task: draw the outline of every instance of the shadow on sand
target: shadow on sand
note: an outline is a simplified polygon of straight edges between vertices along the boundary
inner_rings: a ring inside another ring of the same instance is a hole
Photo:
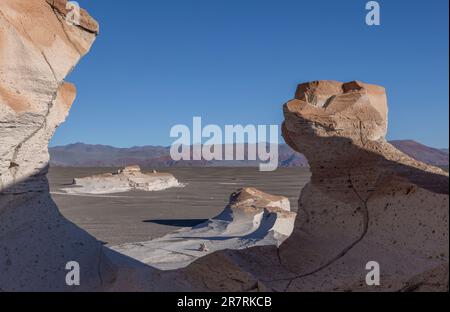
[[[197,225],[205,222],[209,220],[207,219],[155,219],[151,220],[144,220],[141,222],[149,223],[153,223],[163,225],[178,227],[193,227]]]

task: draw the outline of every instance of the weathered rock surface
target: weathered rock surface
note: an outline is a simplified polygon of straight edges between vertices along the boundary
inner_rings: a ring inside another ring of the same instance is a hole
[[[74,180],[73,187],[62,189],[69,194],[104,194],[125,192],[133,190],[152,191],[157,191],[175,187],[180,187],[184,186],[171,174],[154,172],[150,173],[143,173],[139,166],[130,166],[119,170],[117,173],[108,173],[82,178],[75,178]]]
[[[21,1],[5,0],[0,3],[0,20],[1,24],[0,35],[0,111],[2,138],[0,149],[0,185],[2,189],[9,188],[9,192],[20,192],[20,187],[24,190],[46,190],[45,169],[48,162],[48,153],[46,144],[57,126],[64,120],[75,97],[75,87],[63,80],[83,54],[87,52],[95,38],[98,26],[83,10],[81,22],[91,25],[89,32],[65,23],[63,15],[56,12],[56,7],[51,5],[52,1]],[[19,183],[26,178],[28,183]]]
[[[397,150],[384,140],[387,128],[387,106],[384,88],[356,82],[346,83],[322,81],[299,85],[295,99],[285,105],[284,137],[289,145],[306,156],[311,166],[312,179],[302,192],[299,201],[300,208],[292,235],[278,248],[274,246],[212,252],[184,268],[171,271],[161,271],[105,247],[94,238],[61,216],[50,196],[46,177],[48,158],[47,144],[55,129],[64,119],[75,97],[75,87],[62,80],[92,45],[98,31],[97,23],[83,10],[80,26],[65,24],[66,0],[1,0],[0,5],[0,261],[0,291],[160,291],[231,290],[235,291],[280,290],[294,291],[359,290],[392,291],[427,290],[437,291],[448,290],[448,175],[441,170],[416,161]],[[284,235],[286,227],[279,216],[286,213],[281,199],[255,200],[252,192],[241,192],[231,204],[234,219],[239,212],[245,215],[259,214],[250,205],[264,206],[265,214],[278,216],[271,228]],[[370,261],[377,261],[381,267],[381,286],[365,285],[366,265]],[[66,263],[77,260],[81,270],[81,285],[75,287],[66,285]],[[203,242],[202,253],[213,251],[213,247]]]
[[[159,290],[194,289],[188,284],[168,273],[162,280],[158,275],[158,271],[104,247],[93,237],[64,218],[50,197],[48,182],[46,177],[48,160],[48,142],[58,125],[63,122],[75,97],[75,87],[63,80],[93,43],[98,32],[98,25],[85,11],[81,11],[80,25],[70,25],[65,22],[66,0],[1,0],[0,5],[0,262],[0,291],[81,291],[104,290]],[[66,281],[66,263],[76,261],[80,264],[81,282],[80,286],[67,286]]]
[[[269,195],[253,188],[244,188],[231,195],[229,204],[222,213],[206,222],[191,228],[184,228],[160,238],[145,242],[130,243],[112,247],[115,250],[161,270],[171,270],[185,267],[196,260],[213,252],[226,249],[242,249],[257,246],[273,245],[278,246],[291,234],[294,227],[296,213],[290,211],[290,203],[286,197]]]
[[[163,272],[103,246],[99,241],[63,217],[51,198],[47,179],[48,153],[48,142],[58,125],[63,122],[75,97],[75,87],[63,80],[93,43],[98,31],[97,23],[83,10],[80,25],[65,24],[66,0],[1,0],[0,5],[0,244],[0,291],[199,291],[206,288],[198,281],[198,273],[178,270]],[[73,261],[79,262],[81,276],[80,285],[70,286],[66,284],[67,264]],[[234,267],[231,262],[223,267]],[[126,170],[125,174],[133,173]]]
[[[62,290],[65,286],[65,264],[76,255],[82,264],[97,259],[100,249],[98,243],[87,234],[61,217],[48,192],[48,183],[46,178],[48,159],[47,145],[57,126],[64,120],[75,97],[75,87],[63,80],[82,56],[88,51],[96,36],[98,29],[97,23],[84,12],[81,27],[66,25],[63,15],[51,1],[40,0],[26,1],[5,0],[0,2],[0,207],[0,289],[7,291],[16,290]],[[88,264],[86,268],[86,287],[99,283],[97,271],[94,264]],[[89,32],[83,29],[84,22],[91,26]],[[58,6],[62,5],[63,1],[58,1]]]
[[[288,144],[308,158],[312,173],[311,181],[303,190],[299,200],[301,221],[297,222],[295,233],[281,250],[282,258],[288,259],[287,266],[299,275],[312,274],[293,280],[289,286],[289,290],[305,290],[305,284],[327,290],[400,290],[413,277],[448,263],[448,175],[442,170],[417,161],[404,154],[385,141],[387,129],[387,103],[384,88],[359,82],[342,83],[333,81],[320,81],[300,85],[295,98],[284,106],[285,120],[283,127],[283,135]],[[365,263],[376,260],[382,268],[381,285],[374,288],[365,284]],[[324,286],[313,285],[319,279],[329,280]],[[436,290],[444,288],[449,284],[436,285]],[[296,241],[303,242],[295,251]],[[303,259],[294,256],[298,253]]]
[[[247,290],[264,288],[280,291],[448,291],[448,216],[449,212],[448,191],[448,175],[443,171],[410,158],[385,141],[387,126],[387,105],[385,92],[382,87],[356,82],[317,81],[299,85],[295,98],[284,106],[283,136],[290,146],[307,157],[311,167],[312,175],[311,182],[302,190],[299,200],[299,210],[293,234],[278,249],[265,247],[235,252],[222,252],[213,258],[206,257],[187,268],[192,272],[200,272],[200,266],[208,266],[217,261],[230,261],[237,266],[232,268],[233,279],[226,279],[222,286],[213,285],[212,281],[222,275],[211,270],[205,272],[204,283],[212,290],[231,290],[239,285],[234,282],[239,273],[249,273],[252,278],[243,275],[239,286]],[[368,287],[365,280],[367,272],[366,265],[370,261],[378,261],[381,271],[381,285]]]

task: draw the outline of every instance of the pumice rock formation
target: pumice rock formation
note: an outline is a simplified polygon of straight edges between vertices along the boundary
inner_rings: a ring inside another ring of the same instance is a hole
[[[85,11],[81,12],[80,27],[70,26],[64,21],[65,1],[21,1],[5,0],[0,3],[0,20],[1,24],[0,35],[0,95],[1,103],[0,107],[1,119],[2,143],[0,147],[1,167],[0,187],[14,193],[19,191],[40,190],[46,190],[45,169],[48,161],[47,143],[57,126],[64,120],[75,97],[75,87],[63,80],[73,67],[89,49],[95,38],[98,31],[98,26]],[[22,182],[26,177],[27,183]]]
[[[64,81],[65,77],[92,45],[98,33],[98,25],[85,10],[81,11],[80,25],[70,25],[65,22],[67,0],[1,0],[0,5],[0,291],[72,291],[193,289],[182,281],[177,283],[177,277],[166,275],[168,282],[159,277],[156,270],[106,248],[96,239],[63,217],[50,196],[47,178],[48,151],[47,145],[56,128],[65,118],[75,97],[75,86]],[[78,287],[66,284],[67,264],[75,260],[80,266],[81,283]]]
[[[89,49],[98,33],[98,25],[85,11],[81,11],[81,25],[65,24],[66,0],[1,0],[0,8],[0,291],[200,291],[204,290],[243,291],[273,290],[282,291],[448,291],[448,175],[439,169],[413,160],[385,141],[387,126],[387,103],[384,88],[357,82],[318,81],[300,85],[295,98],[284,106],[283,136],[289,145],[306,156],[311,166],[312,180],[302,191],[299,200],[299,209],[292,235],[279,246],[261,246],[239,250],[214,251],[214,243],[200,239],[193,252],[206,254],[184,268],[162,271],[106,247],[93,237],[63,217],[50,197],[47,177],[48,152],[47,145],[57,126],[64,120],[75,97],[75,87],[63,79]],[[233,197],[227,215],[240,221],[239,213],[258,223],[262,208],[271,221],[265,223],[263,235],[270,226],[270,239],[288,235],[290,213],[282,199],[272,199],[253,190],[247,190]],[[366,284],[366,264],[374,261],[380,265],[380,285],[370,286]],[[74,261],[80,265],[81,285],[73,286],[66,284],[67,264]],[[227,231],[235,231],[235,221],[223,224]],[[202,243],[208,248],[198,251]]]
[[[265,193],[253,188],[243,188],[231,195],[229,203],[223,212],[214,218],[191,228],[184,228],[159,238],[145,242],[129,243],[111,247],[113,249],[151,266],[163,270],[171,270],[185,267],[199,258],[219,250],[230,249],[242,249],[257,246],[273,245],[278,246],[291,234],[294,227],[296,213],[290,211],[290,204],[288,198],[281,196],[276,196]]]
[[[295,98],[284,105],[283,137],[292,148],[306,156],[311,166],[312,178],[302,191],[299,200],[299,209],[293,233],[277,250],[272,247],[260,247],[234,252],[224,252],[215,255],[216,259],[205,257],[187,268],[193,271],[219,260],[233,263],[234,280],[242,272],[250,274],[252,280],[244,279],[247,289],[267,289],[281,291],[448,291],[448,217],[449,213],[448,174],[440,169],[416,161],[396,149],[384,140],[387,129],[387,102],[384,88],[355,81],[347,83],[332,81],[317,81],[299,85]],[[368,285],[365,279],[374,261],[380,266],[380,285]],[[209,270],[206,283],[212,290],[227,290],[237,286],[231,279],[227,279],[224,287],[213,286],[212,280],[220,276]]]
[[[283,137],[290,146],[307,157],[312,173],[311,181],[302,189],[299,201],[299,209],[293,233],[279,248],[265,246],[235,251],[221,251],[200,259],[185,269],[191,274],[195,273],[202,275],[198,279],[207,289],[225,291],[239,288],[247,291],[262,290],[285,291],[448,291],[448,253],[449,249],[448,226],[449,205],[448,188],[448,174],[441,170],[412,159],[385,141],[387,129],[387,100],[384,88],[356,81],[345,83],[334,81],[316,81],[299,85],[294,99],[284,105]],[[366,284],[366,276],[373,267],[375,261],[380,267],[380,285],[370,285]],[[218,263],[227,263],[226,267],[221,271],[211,268]]]
[[[133,190],[152,191],[156,191],[163,190],[174,187],[180,187],[184,186],[171,174],[154,172],[150,173],[143,173],[139,166],[129,166],[118,170],[118,173],[106,173],[83,178],[74,178],[73,187],[62,189],[69,194],[104,194],[124,192]]]
[[[65,77],[92,45],[98,33],[98,25],[85,11],[81,11],[80,25],[65,24],[67,0],[1,0],[0,5],[0,246],[0,292],[5,291],[196,291],[207,290],[198,280],[199,272],[178,270],[163,272],[103,246],[98,240],[63,217],[50,196],[47,178],[48,156],[48,143],[56,128],[66,117],[76,94],[74,85],[64,81]],[[65,278],[74,268],[74,261],[80,266],[80,285],[70,285]],[[240,273],[243,279],[252,280],[247,273]],[[235,267],[230,263],[221,263],[226,268]],[[239,286],[234,290],[245,290]]]
[[[63,218],[59,213],[49,194],[48,182],[46,177],[48,160],[47,145],[57,126],[65,119],[75,97],[75,87],[63,80],[84,54],[88,52],[98,33],[98,24],[83,10],[79,26],[70,26],[65,21],[65,1],[25,0],[1,0],[0,6],[0,211],[0,289],[6,291],[37,290],[60,290],[69,289],[65,282],[65,265],[69,261],[78,259],[81,265],[92,261],[94,263],[85,266],[85,290],[98,284],[98,259],[100,248],[97,241]]]
[[[299,85],[295,98],[284,106],[285,121],[283,125],[283,136],[289,145],[306,156],[310,164],[312,173],[311,182],[303,189],[299,201],[299,215],[293,235],[280,250],[281,259],[287,259],[287,267],[303,278],[292,279],[288,290],[305,290],[305,286],[319,279],[329,280],[318,289],[334,290],[403,290],[416,276],[422,276],[417,289],[432,284],[435,290],[445,290],[448,286],[448,272],[439,274],[440,281],[433,280],[435,271],[448,266],[448,216],[449,212],[448,191],[448,174],[442,170],[414,160],[396,149],[384,139],[387,129],[387,102],[384,88],[355,81],[346,83],[331,81],[319,81]],[[381,285],[372,288],[365,283],[365,265],[370,261],[377,261],[381,268]]]

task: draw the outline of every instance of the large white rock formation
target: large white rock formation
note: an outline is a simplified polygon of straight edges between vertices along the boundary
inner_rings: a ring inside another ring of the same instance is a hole
[[[280,196],[274,196],[260,191],[254,188],[244,188],[231,195],[229,203],[223,212],[217,216],[192,228],[184,228],[160,238],[145,242],[130,243],[112,247],[112,249],[152,266],[162,270],[176,269],[185,267],[196,260],[213,252],[226,249],[242,249],[257,246],[273,245],[278,246],[291,234],[294,227],[296,213],[290,211],[290,204],[288,198]]]
[[[66,23],[66,0],[1,0],[0,5],[0,291],[61,291],[136,290],[193,289],[186,282],[173,276],[159,277],[157,271],[151,268],[103,247],[99,241],[63,217],[50,196],[48,182],[46,176],[49,157],[47,146],[57,126],[64,121],[75,97],[75,87],[63,80],[84,54],[88,52],[98,33],[99,26],[83,9],[79,26]],[[81,282],[79,286],[66,285],[66,264],[76,260],[80,264]]]
[[[46,175],[49,157],[47,147],[49,141],[58,125],[64,121],[75,97],[75,87],[63,80],[84,54],[88,52],[98,33],[98,25],[85,11],[81,11],[81,25],[71,26],[65,22],[65,1],[55,1],[35,0],[30,1],[2,0],[0,4],[0,206],[0,289],[7,291],[20,290],[57,290],[70,289],[65,284],[65,266],[68,261],[79,259],[80,263],[87,263],[98,258],[101,248],[95,240],[62,217],[50,197]],[[98,269],[93,263],[85,266],[85,284],[87,288],[99,284]]]
[[[73,194],[104,194],[125,192],[133,190],[152,191],[158,191],[170,188],[183,186],[172,174],[155,172],[147,173],[141,172],[140,166],[129,166],[119,170],[117,173],[107,173],[81,178],[75,178],[74,180],[73,187],[63,189],[66,193]]]

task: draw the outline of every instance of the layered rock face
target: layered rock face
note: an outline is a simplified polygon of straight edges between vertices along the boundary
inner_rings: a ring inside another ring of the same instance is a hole
[[[407,288],[411,280],[420,275],[417,289],[431,287],[435,290],[445,290],[448,286],[448,272],[434,273],[448,266],[448,175],[442,170],[419,162],[407,156],[385,141],[387,126],[387,104],[385,90],[381,87],[355,81],[347,83],[332,81],[318,81],[299,85],[295,98],[284,106],[283,136],[289,145],[306,156],[310,164],[312,173],[311,182],[303,189],[299,201],[299,214],[293,236],[281,247],[280,254],[287,268],[298,276],[290,280],[287,290],[399,290]],[[374,287],[367,286],[365,282],[365,265],[370,261],[379,262],[381,269],[381,285]]]
[[[48,184],[46,176],[49,157],[47,147],[49,141],[58,125],[65,119],[75,97],[76,91],[73,85],[64,81],[65,77],[88,50],[94,41],[98,32],[98,25],[85,11],[81,11],[80,25],[70,25],[65,22],[66,1],[24,0],[1,0],[0,5],[0,205],[0,263],[2,263],[0,277],[0,289],[5,290],[63,290],[65,285],[65,266],[69,259],[75,260],[75,256],[83,263],[97,258],[100,248],[97,241],[61,217],[48,192]],[[91,263],[85,270],[94,277],[86,277],[86,287],[99,283],[97,271]]]
[[[87,53],[98,32],[98,25],[85,11],[81,11],[80,26],[71,26],[65,22],[65,1],[23,1],[5,0],[0,3],[0,20],[1,24],[0,35],[0,109],[2,141],[0,148],[0,187],[3,192],[39,191],[46,190],[45,168],[48,162],[47,143],[56,128],[65,118],[75,97],[75,87],[63,80],[83,55]]]
[[[98,32],[98,24],[82,9],[79,24],[66,23],[66,0],[1,0],[0,5],[0,242],[0,291],[91,291],[184,290],[197,289],[188,283],[182,274],[168,274],[161,277],[158,271],[152,268],[102,246],[99,241],[63,217],[50,196],[48,182],[46,177],[48,160],[48,142],[57,127],[66,117],[75,96],[75,86],[64,81],[65,77],[92,45]],[[80,285],[68,285],[66,278],[68,273],[76,267],[66,265],[75,261],[79,264]]]
[[[133,190],[152,191],[156,191],[163,190],[174,187],[180,187],[184,186],[171,174],[154,172],[150,173],[143,173],[139,166],[129,166],[119,170],[117,173],[109,173],[74,179],[73,187],[62,189],[69,194],[104,194],[125,192]]]

